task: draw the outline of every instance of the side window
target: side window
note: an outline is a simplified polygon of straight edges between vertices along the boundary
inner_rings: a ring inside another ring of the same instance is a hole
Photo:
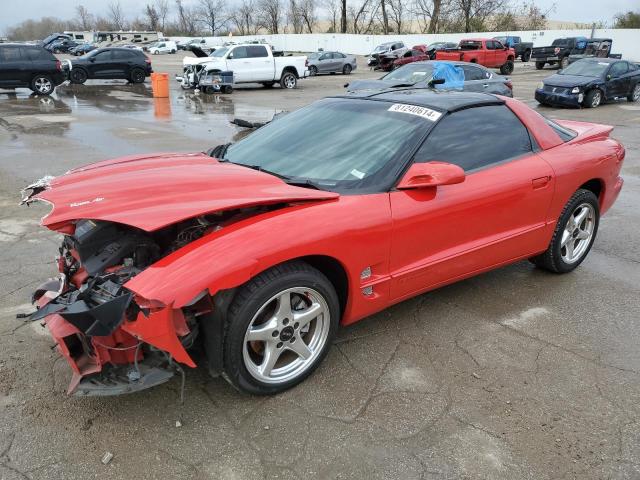
[[[465,81],[480,80],[486,79],[485,72],[478,68],[470,65],[462,65],[463,71],[464,71]]]
[[[247,47],[238,47],[233,50],[232,55],[233,55],[233,59],[242,59],[247,58]]]
[[[94,56],[95,60],[100,62],[109,61],[112,59],[112,51],[105,51],[99,53]]]
[[[40,48],[30,47],[25,49],[24,50],[27,58],[32,61],[45,60],[51,60],[51,54],[45,50]]]
[[[610,70],[609,71],[609,75],[613,78],[617,78],[627,73],[628,69],[627,62],[621,61],[623,62],[617,62],[611,66]]]
[[[631,63],[628,63],[629,72],[630,71],[634,71],[638,70],[638,68],[635,64]]]
[[[497,41],[493,41],[493,48],[496,50],[500,50],[504,49],[504,45],[501,42]]]
[[[338,52],[334,53],[334,58],[338,58],[341,59],[346,58],[346,55]]]
[[[331,55],[327,53],[323,54],[319,59],[320,60],[325,60],[330,59]]]
[[[512,45],[521,43],[521,37],[513,37],[512,40]]]
[[[455,112],[442,119],[435,127],[414,157],[415,162],[441,161],[455,164],[461,167],[467,172],[485,167],[532,152],[531,140],[527,130],[517,117],[504,105],[471,108]]]
[[[1,50],[0,56],[0,60],[7,62],[14,62],[22,60],[22,55],[20,49],[15,47],[6,47]]]
[[[250,46],[245,48],[247,48],[248,55],[246,55],[250,58],[257,58],[268,57],[268,55],[266,47],[262,46]]]

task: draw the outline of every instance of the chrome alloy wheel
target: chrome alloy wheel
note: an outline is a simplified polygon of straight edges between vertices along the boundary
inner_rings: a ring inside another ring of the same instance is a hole
[[[285,77],[284,82],[285,86],[287,89],[291,89],[295,88],[296,84],[296,79],[294,75],[289,73]]]
[[[243,359],[245,367],[254,378],[264,383],[277,384],[292,380],[311,367],[324,348],[330,331],[330,311],[327,303],[321,294],[314,289],[302,287],[293,287],[278,293],[265,302],[253,317],[245,334],[243,345]]]
[[[51,81],[44,77],[40,77],[35,80],[34,84],[35,88],[39,93],[43,93],[44,94],[49,93],[52,89],[52,85]]]
[[[638,101],[636,100],[640,99],[640,83],[634,87],[634,89],[632,95],[633,101]]]
[[[601,101],[601,94],[599,90],[597,90],[594,94],[591,102],[591,106],[594,108],[600,105]]]
[[[562,233],[561,244],[561,255],[563,260],[568,264],[574,263],[581,259],[588,249],[594,233],[596,216],[594,207],[588,203],[582,203],[574,209],[566,224],[565,228]]]

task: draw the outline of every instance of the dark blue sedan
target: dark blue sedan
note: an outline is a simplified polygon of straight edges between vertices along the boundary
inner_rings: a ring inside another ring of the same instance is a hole
[[[640,97],[640,67],[633,63],[623,60],[607,58],[589,58],[579,60],[553,75],[544,79],[535,91],[535,98],[541,104],[561,106],[594,108],[606,101],[626,98],[629,102],[636,102]]]

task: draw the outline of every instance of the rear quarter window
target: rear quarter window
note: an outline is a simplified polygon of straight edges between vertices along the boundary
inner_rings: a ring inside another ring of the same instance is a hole
[[[529,132],[513,112],[503,105],[470,108],[453,113],[443,118],[435,127],[414,157],[414,162],[442,161],[460,166],[466,172],[470,172],[532,153],[533,149]]]
[[[571,140],[577,136],[576,132],[560,125],[553,121],[545,118],[546,123],[552,128],[565,143]]]
[[[53,54],[42,48],[29,47],[24,49],[24,53],[27,58],[32,61],[46,61],[48,60],[53,61],[57,60]]]

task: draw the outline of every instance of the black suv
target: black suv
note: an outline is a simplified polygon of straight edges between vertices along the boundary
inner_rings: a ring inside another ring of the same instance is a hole
[[[49,95],[54,91],[55,87],[66,80],[60,61],[50,52],[39,46],[34,45],[6,43],[0,45],[0,88],[29,88],[36,93],[42,95]]]
[[[152,74],[151,61],[142,51],[124,48],[100,48],[92,51],[82,57],[71,61],[71,69],[69,73],[69,78],[72,83],[81,84],[88,79],[126,79],[133,83],[143,83],[146,77]]]

